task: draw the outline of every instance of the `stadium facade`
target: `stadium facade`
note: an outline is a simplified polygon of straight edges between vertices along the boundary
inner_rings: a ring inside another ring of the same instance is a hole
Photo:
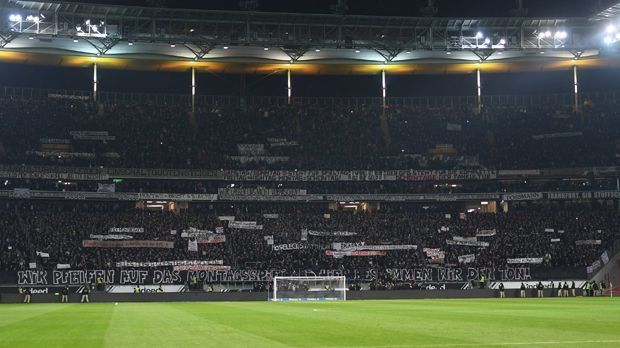
[[[619,68],[614,7],[590,18],[417,18],[187,10],[12,0],[2,0],[0,10],[0,62],[92,68],[91,91],[44,90],[0,87],[5,120],[15,128],[0,139],[0,177],[5,187],[0,192],[8,238],[3,242],[1,281],[12,293],[17,286],[46,288],[53,292],[66,285],[79,292],[92,284],[105,284],[100,292],[113,292],[115,286],[174,286],[175,291],[200,291],[192,300],[232,298],[208,293],[212,289],[260,293],[232,299],[263,299],[273,276],[347,276],[347,284],[374,290],[407,290],[388,294],[354,294],[348,298],[432,296],[406,291],[445,289],[447,296],[483,297],[495,294],[490,290],[459,292],[475,287],[484,276],[495,287],[499,282],[562,281],[610,281],[617,270],[618,233],[620,138],[612,114],[620,93],[582,93],[579,78],[582,71]],[[187,93],[173,96],[106,92],[99,90],[101,69],[187,72]],[[499,97],[484,94],[483,74],[536,72],[557,71],[568,75],[570,94]],[[199,96],[196,75],[206,73],[281,75],[284,87],[279,97]],[[292,75],[375,75],[377,81],[375,98],[296,98]],[[471,93],[460,97],[390,97],[387,76],[413,74],[471,74]],[[100,300],[132,300],[129,294]]]

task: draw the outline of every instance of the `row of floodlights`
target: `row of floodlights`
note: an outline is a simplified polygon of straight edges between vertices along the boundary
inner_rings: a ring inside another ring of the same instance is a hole
[[[40,23],[41,19],[43,19],[46,17],[42,14],[38,15],[39,16],[28,15],[25,19],[26,22],[36,23]],[[17,23],[23,22],[24,18],[19,14],[11,14],[9,17],[9,21]]]

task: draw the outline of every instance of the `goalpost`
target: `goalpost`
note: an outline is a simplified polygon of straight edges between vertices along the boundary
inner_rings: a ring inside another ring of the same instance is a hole
[[[296,277],[276,276],[273,280],[273,292],[272,301],[312,301],[335,300],[346,300],[346,279],[344,276],[304,277]]]

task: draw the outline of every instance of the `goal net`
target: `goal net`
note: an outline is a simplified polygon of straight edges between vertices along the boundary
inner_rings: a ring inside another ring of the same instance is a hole
[[[273,280],[273,292],[271,300],[276,301],[303,301],[336,300],[346,300],[346,278],[343,276],[317,277],[284,277],[276,276]]]

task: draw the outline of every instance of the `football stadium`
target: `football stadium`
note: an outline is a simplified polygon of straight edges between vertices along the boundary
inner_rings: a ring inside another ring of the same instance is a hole
[[[36,1],[0,0],[0,347],[590,347],[620,347],[620,133],[620,2],[609,0],[464,0],[337,0],[315,1],[247,0],[172,1],[158,0]]]

